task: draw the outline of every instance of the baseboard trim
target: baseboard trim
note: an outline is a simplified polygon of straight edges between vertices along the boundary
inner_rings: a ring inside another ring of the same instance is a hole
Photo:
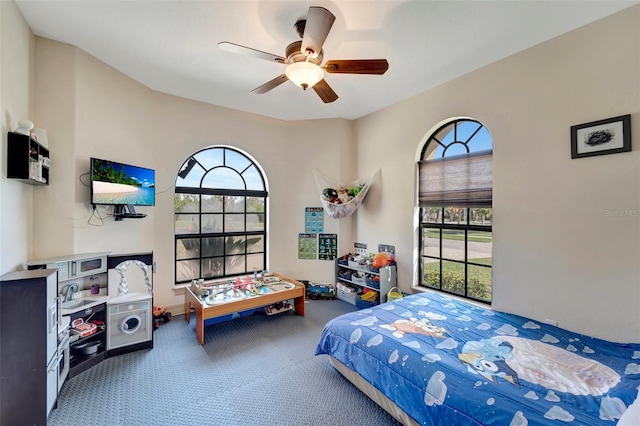
[[[185,311],[184,308],[184,304],[177,304],[173,305],[166,305],[168,306],[161,305],[166,308],[166,311],[170,312],[172,316],[180,315],[184,315]]]

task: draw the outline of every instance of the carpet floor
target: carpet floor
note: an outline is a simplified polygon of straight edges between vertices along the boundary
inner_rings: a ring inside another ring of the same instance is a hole
[[[58,398],[58,406],[50,413],[48,426],[63,425],[196,425],[237,426],[254,425],[330,425],[341,426],[364,425],[399,425],[396,421],[339,374],[330,364],[326,356],[313,356],[321,330],[327,321],[341,314],[351,311],[356,308],[342,301],[310,300],[307,304],[304,318],[289,312],[271,316],[259,313],[208,326],[205,330],[205,345],[196,342],[194,319],[188,325],[182,316],[177,316],[154,332],[154,348],[111,357],[66,382]]]

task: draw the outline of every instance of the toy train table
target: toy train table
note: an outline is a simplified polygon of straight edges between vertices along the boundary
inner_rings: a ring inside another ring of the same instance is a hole
[[[192,308],[195,312],[195,329],[196,337],[200,344],[204,344],[204,334],[205,320],[275,304],[286,300],[293,299],[295,313],[304,316],[305,312],[305,286],[300,282],[276,273],[271,273],[259,280],[247,276],[230,280],[211,281],[203,284],[202,288],[185,287],[184,295],[185,321],[190,324]]]

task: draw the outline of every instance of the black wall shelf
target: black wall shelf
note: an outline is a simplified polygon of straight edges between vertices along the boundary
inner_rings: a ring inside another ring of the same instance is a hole
[[[126,218],[137,218],[137,219],[146,217],[148,215],[141,213],[137,213],[133,205],[114,205],[114,215],[116,221],[120,221]]]
[[[36,185],[49,185],[49,162],[50,164],[49,150],[40,144],[31,136],[12,132],[8,132],[7,159],[7,178],[11,179],[15,179],[27,184]]]

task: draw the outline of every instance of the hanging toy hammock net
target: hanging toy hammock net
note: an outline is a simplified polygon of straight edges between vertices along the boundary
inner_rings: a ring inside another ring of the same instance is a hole
[[[365,178],[346,183],[339,183],[313,170],[314,176],[322,204],[326,212],[330,218],[342,218],[347,217],[354,213],[362,202],[369,188],[379,171],[379,169],[371,175]]]

